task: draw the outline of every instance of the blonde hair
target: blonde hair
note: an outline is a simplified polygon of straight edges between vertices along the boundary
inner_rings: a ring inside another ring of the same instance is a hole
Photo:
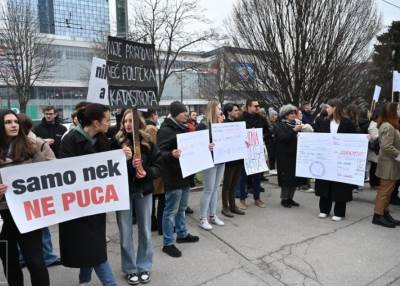
[[[125,144],[130,147],[133,148],[133,139],[131,135],[127,133],[124,127],[124,124],[126,120],[127,115],[131,114],[133,119],[133,115],[132,110],[128,109],[124,113],[121,120],[121,124],[120,129],[115,136],[116,140],[121,145]],[[145,130],[146,126],[144,121],[142,117],[140,115],[139,118],[139,131],[138,129],[141,139],[141,144],[150,150],[151,148],[150,144],[151,140],[151,136]]]
[[[216,110],[217,108],[220,104],[217,99],[213,99],[208,102],[208,103],[205,114],[205,124],[207,125],[207,129],[211,123],[219,123],[218,119],[219,115]]]

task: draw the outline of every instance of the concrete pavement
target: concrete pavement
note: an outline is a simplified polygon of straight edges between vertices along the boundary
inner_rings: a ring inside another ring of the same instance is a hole
[[[215,286],[295,285],[350,285],[400,285],[400,228],[388,229],[371,224],[375,192],[368,189],[354,195],[355,200],[349,204],[346,219],[341,222],[334,222],[329,219],[318,219],[318,198],[309,193],[297,192],[294,199],[302,205],[298,208],[286,209],[280,206],[279,189],[273,177],[270,183],[264,184],[266,191],[261,197],[267,202],[267,208],[263,209],[257,208],[249,198],[251,204],[245,216],[235,216],[232,220],[221,216],[226,224],[223,228],[215,226],[211,232],[202,231],[197,225],[201,192],[191,193],[190,205],[196,212],[187,218],[190,232],[200,236],[200,243],[177,245],[183,252],[182,258],[171,258],[161,252],[162,238],[153,232],[154,256],[154,264],[151,285],[168,286]],[[108,246],[109,260],[120,285],[127,285],[120,270],[119,236],[114,214],[109,214],[108,219],[108,236],[112,239]],[[63,286],[78,285],[78,270],[57,266],[49,269],[52,285]],[[51,227],[55,247],[58,254],[58,236],[57,227]],[[392,207],[393,216],[400,219],[400,207]],[[100,285],[94,273],[92,286]],[[25,271],[26,285],[30,285],[29,274]]]

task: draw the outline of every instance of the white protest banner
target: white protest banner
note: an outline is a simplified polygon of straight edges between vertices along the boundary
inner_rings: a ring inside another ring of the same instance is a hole
[[[108,86],[106,76],[107,72],[106,71],[106,60],[94,57],[92,61],[91,73],[90,78],[88,90],[87,100],[88,102],[104,104],[105,105],[109,105],[108,90]]]
[[[49,161],[4,168],[0,170],[3,183],[7,185],[6,200],[14,220],[20,232],[24,233],[51,225],[81,217],[102,213],[129,209],[129,194],[126,159],[122,150],[112,151],[77,157]]]
[[[393,90],[391,91],[396,92],[400,92],[400,73],[397,71],[393,71]]]
[[[379,100],[380,95],[381,91],[381,87],[376,85],[374,90],[373,101],[378,102]]]
[[[215,145],[213,150],[214,158],[214,163],[216,164],[242,159],[244,159],[246,152],[246,146],[245,142],[246,138],[246,127],[245,122],[235,122],[231,123],[212,124],[211,129],[212,137],[212,141]]]
[[[357,134],[343,134],[321,133],[300,133],[298,139],[296,169],[296,176],[301,177],[321,179],[358,185],[364,185],[364,180],[367,154],[368,150],[368,140],[367,135]]]
[[[182,152],[179,160],[182,172],[182,177],[184,178],[188,176],[209,168],[214,167],[214,165],[209,147],[209,131],[207,130],[193,132],[180,134],[177,135],[177,146]]]
[[[244,162],[246,174],[249,175],[265,172],[269,170],[267,164],[266,164],[264,147],[263,136],[263,132],[262,128],[251,129],[247,129],[246,144],[246,154]]]

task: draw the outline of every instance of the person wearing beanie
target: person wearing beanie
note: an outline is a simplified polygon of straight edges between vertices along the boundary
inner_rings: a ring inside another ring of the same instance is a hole
[[[170,117],[166,118],[157,134],[157,142],[163,158],[164,168],[162,171],[162,177],[164,182],[165,200],[165,206],[162,219],[163,235],[163,247],[162,251],[172,257],[179,257],[183,254],[175,245],[174,227],[177,235],[176,243],[191,243],[199,241],[199,237],[192,235],[188,232],[185,217],[185,211],[187,206],[190,189],[190,182],[189,178],[182,178],[182,174],[179,162],[179,158],[182,152],[177,147],[177,142],[176,135],[188,132],[186,124],[188,115],[186,107],[181,103],[176,101],[171,103],[170,108]]]
[[[278,175],[278,183],[281,188],[281,205],[286,208],[290,208],[294,206],[298,208],[299,204],[293,200],[294,194],[296,189],[301,183],[301,179],[295,176],[296,164],[297,142],[297,138],[298,132],[301,132],[302,126],[301,124],[296,124],[296,120],[297,108],[290,104],[281,107],[280,112],[279,110],[280,121],[276,126],[275,130],[276,150],[277,167]]]

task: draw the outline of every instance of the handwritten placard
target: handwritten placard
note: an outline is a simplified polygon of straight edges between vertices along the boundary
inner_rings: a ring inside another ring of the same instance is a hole
[[[246,144],[246,154],[244,162],[246,174],[249,175],[265,172],[269,170],[267,164],[266,164],[264,147],[263,136],[263,132],[262,128],[254,128],[252,129],[247,129]]]
[[[342,134],[320,133],[300,133],[298,140],[296,166],[296,176],[301,177],[322,179],[364,186],[364,180],[367,154],[368,150],[368,139],[366,135],[358,134]]]
[[[231,123],[212,124],[211,128],[212,136],[212,141],[215,145],[213,150],[214,158],[214,163],[216,164],[233,161],[235,160],[244,159],[246,152],[246,146],[245,142],[246,138],[246,127],[245,122],[233,122]]]

